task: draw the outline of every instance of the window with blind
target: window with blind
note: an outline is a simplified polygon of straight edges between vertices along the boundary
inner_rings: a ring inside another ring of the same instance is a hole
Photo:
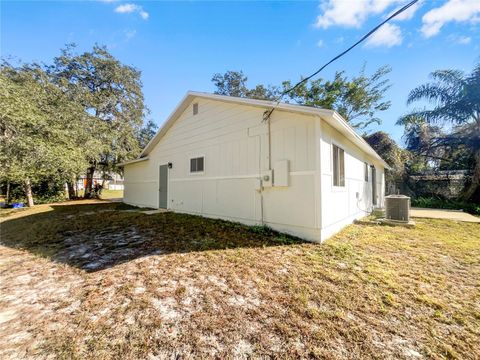
[[[336,145],[332,145],[333,155],[333,186],[344,187],[345,185],[345,175],[344,154],[344,150]]]
[[[204,157],[198,157],[196,158],[191,158],[190,161],[190,172],[192,173],[196,173],[203,172],[204,170]]]
[[[368,163],[365,162],[364,165],[364,178],[365,182],[368,182],[369,178],[368,174],[369,170],[369,166]]]

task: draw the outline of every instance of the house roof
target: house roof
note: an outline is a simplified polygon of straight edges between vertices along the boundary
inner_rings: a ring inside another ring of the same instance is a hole
[[[125,161],[121,163],[118,164],[118,166],[124,166],[126,165],[135,163],[144,161],[149,160],[149,157],[147,156],[143,157],[140,157],[136,159]]]
[[[170,115],[164,124],[143,150],[138,159],[118,164],[121,166],[139,161],[148,160],[147,156],[179,117],[195,98],[200,98],[214,100],[228,103],[241,104],[268,109],[274,107],[278,110],[317,116],[321,118],[341,133],[362,150],[383,164],[386,168],[390,168],[388,165],[375,151],[348,123],[340,114],[333,110],[322,109],[313,107],[282,103],[277,104],[273,101],[251,99],[213,94],[200,92],[189,91]]]

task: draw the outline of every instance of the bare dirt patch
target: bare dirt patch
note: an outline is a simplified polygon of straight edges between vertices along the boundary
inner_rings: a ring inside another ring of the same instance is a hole
[[[263,229],[252,229],[236,224],[173,213],[149,215],[126,211],[122,204],[89,204],[81,206],[56,208],[49,212],[5,218],[2,223],[2,244],[0,251],[0,358],[5,359],[30,358],[169,358],[260,358],[269,357],[292,358],[450,358],[479,359],[480,325],[480,226],[443,220],[419,220],[415,229],[374,226],[352,225],[323,245],[305,244]]]

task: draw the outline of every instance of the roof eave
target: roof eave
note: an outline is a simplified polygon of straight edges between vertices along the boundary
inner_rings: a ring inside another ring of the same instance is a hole
[[[141,162],[144,161],[149,160],[149,157],[148,156],[144,157],[143,157],[127,161],[125,161],[116,165],[119,167],[124,167],[125,165],[129,165],[135,163]]]
[[[352,136],[354,140],[353,142],[368,154],[374,158],[384,166],[384,168],[391,170],[391,168],[375,150],[367,143],[363,137],[358,134],[346,120],[339,114],[335,111],[331,111],[333,112],[333,117],[340,125],[344,127],[347,132]]]
[[[140,154],[139,159],[141,159],[148,155],[158,142],[165,134],[176,119],[188,106],[193,99],[197,97],[211,99],[232,103],[237,103],[264,108],[275,107],[280,110],[317,116],[331,118],[337,123],[342,130],[352,136],[355,144],[383,165],[386,169],[392,169],[376,152],[343,118],[340,114],[333,110],[323,109],[311,107],[295,105],[283,103],[278,104],[272,101],[260,100],[236,97],[232,97],[214,94],[200,92],[188,91],[167,119],[165,123],[157,133],[150,141]]]
[[[176,116],[176,114],[186,106],[187,101],[189,98],[193,99],[192,93],[190,90],[182,99],[177,106],[167,118],[167,120],[163,126],[159,130],[155,135],[144,148],[139,156],[139,158],[146,156],[153,148],[157,143],[159,139],[163,136],[171,122]]]

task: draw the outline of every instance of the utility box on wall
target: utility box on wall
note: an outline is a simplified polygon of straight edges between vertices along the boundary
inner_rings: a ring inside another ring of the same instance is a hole
[[[273,186],[278,187],[288,187],[289,185],[289,160],[279,160],[281,161],[276,161],[274,167],[274,182]]]
[[[262,186],[265,188],[272,187],[273,185],[273,174],[272,170],[264,170],[262,173],[262,179],[261,177],[262,182]]]

